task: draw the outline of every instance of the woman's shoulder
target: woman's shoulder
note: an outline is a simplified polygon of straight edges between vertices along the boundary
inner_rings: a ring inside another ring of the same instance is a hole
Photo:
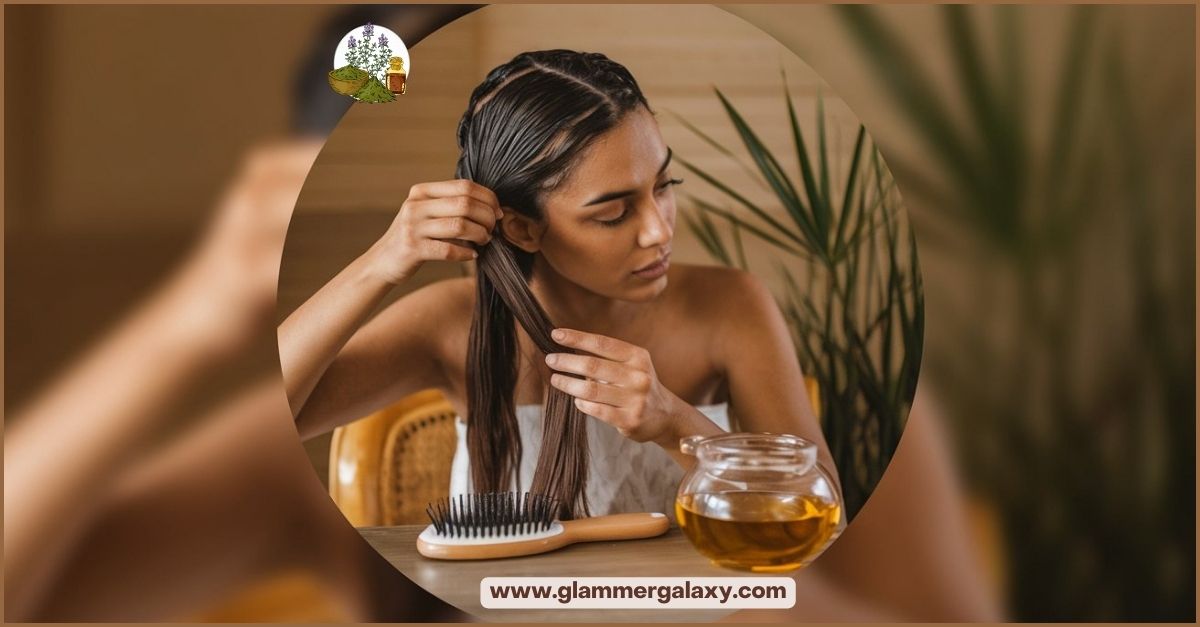
[[[761,280],[749,272],[733,267],[687,264],[672,264],[676,288],[674,297],[693,311],[712,311],[718,313],[726,313],[740,309],[761,305],[763,297],[770,297],[770,292]]]
[[[731,355],[739,354],[738,347],[761,339],[762,334],[786,333],[786,325],[781,325],[782,313],[771,291],[764,282],[752,273],[735,268],[716,266],[682,265],[679,269],[678,290],[675,300],[684,319],[704,327],[709,338],[708,343],[714,363],[727,365]]]
[[[685,281],[702,281],[713,280],[730,283],[744,280],[748,277],[754,277],[749,272],[733,267],[714,265],[705,265],[689,263],[678,263],[672,262],[671,268],[679,272],[678,276]]]

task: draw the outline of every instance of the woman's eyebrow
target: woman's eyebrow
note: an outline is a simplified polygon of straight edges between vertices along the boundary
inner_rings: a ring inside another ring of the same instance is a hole
[[[605,193],[583,204],[584,207],[606,202],[634,194],[638,190],[634,189],[623,190]],[[656,174],[656,177],[664,172],[670,163],[672,158],[672,151],[669,147],[667,155]]]

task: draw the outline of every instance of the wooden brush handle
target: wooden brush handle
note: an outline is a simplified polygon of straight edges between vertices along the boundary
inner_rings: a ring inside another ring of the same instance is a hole
[[[425,557],[446,560],[467,560],[504,558],[530,555],[548,552],[578,542],[639,539],[657,536],[666,532],[669,526],[668,518],[664,514],[630,513],[604,516],[561,522],[563,532],[553,536],[538,539],[473,545],[443,544],[418,538],[417,545],[418,552]]]
[[[581,542],[611,540],[624,540],[654,537],[665,533],[669,526],[669,520],[663,513],[625,513],[562,522],[568,542]]]

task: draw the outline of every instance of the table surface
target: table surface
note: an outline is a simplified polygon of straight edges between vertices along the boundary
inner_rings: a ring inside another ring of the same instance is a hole
[[[656,622],[661,621],[712,621],[728,615],[732,610],[598,609],[484,609],[480,603],[479,582],[485,577],[497,576],[580,577],[626,576],[649,577],[725,577],[756,576],[752,573],[719,568],[697,553],[677,527],[673,526],[661,537],[639,540],[591,542],[571,545],[545,554],[497,560],[445,561],[427,559],[416,552],[416,539],[426,525],[408,525],[392,527],[365,527],[359,529],[364,538],[384,557],[410,579],[451,605],[487,621],[595,622],[616,621]]]

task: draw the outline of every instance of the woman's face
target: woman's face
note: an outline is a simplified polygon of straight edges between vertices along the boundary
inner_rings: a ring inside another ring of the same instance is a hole
[[[540,240],[540,252],[550,269],[579,286],[603,296],[630,301],[646,301],[654,298],[665,289],[676,213],[669,150],[662,138],[655,117],[642,106],[627,114],[617,126],[596,140],[581,156],[567,180],[543,199],[544,231]]]

